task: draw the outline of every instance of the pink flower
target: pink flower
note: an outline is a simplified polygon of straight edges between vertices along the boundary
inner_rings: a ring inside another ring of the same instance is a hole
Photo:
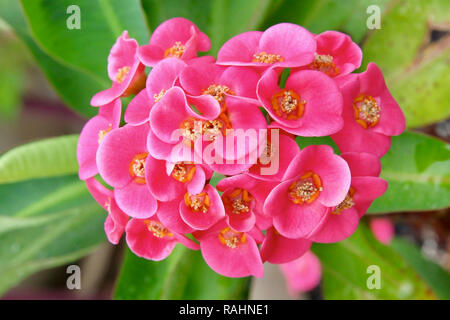
[[[93,177],[86,180],[86,185],[89,191],[93,197],[108,213],[104,226],[105,232],[109,241],[113,244],[118,244],[128,222],[129,218],[117,205],[114,199],[113,191],[106,188]]]
[[[297,25],[288,23],[281,23],[268,28],[265,32],[255,31],[245,32],[234,37],[227,41],[219,51],[217,63],[222,65],[251,66],[263,68],[272,67],[297,67],[309,64],[313,61],[316,48],[316,43],[312,34],[305,29]]]
[[[155,29],[151,37],[149,44],[139,48],[139,58],[146,66],[154,66],[163,59],[172,57],[184,60],[189,60],[196,57],[198,51],[208,51],[211,46],[208,36],[199,30],[197,26],[189,20],[182,18],[173,18],[164,22]]]
[[[260,101],[269,114],[275,120],[270,126],[280,128],[295,135],[308,136],[323,136],[335,133],[342,129],[343,124],[342,113],[342,96],[334,81],[322,72],[310,70],[303,70],[292,73],[287,79],[285,88],[280,88],[278,84],[278,74],[273,68],[266,71],[259,81],[257,88],[257,94]]]
[[[80,167],[79,174],[80,179],[83,180],[95,176],[98,172],[96,161],[97,150],[103,139],[110,131],[118,127],[120,123],[121,113],[121,103],[120,99],[117,99],[106,105],[100,107],[98,115],[89,120],[83,128],[77,146],[77,159]]]
[[[381,165],[379,160],[375,155],[367,153],[345,153],[340,156],[347,161],[352,175],[350,188],[344,200],[337,206],[328,209],[327,213],[317,229],[309,238],[315,242],[329,243],[343,240],[352,235],[357,228],[360,220],[374,200],[382,195],[387,190],[387,182],[378,177],[381,169]]]
[[[211,185],[207,185],[199,194],[192,194],[188,192],[184,195],[184,199],[180,203],[179,208],[181,217],[185,223],[196,230],[205,230],[210,228],[225,216],[225,210],[221,199],[216,189],[214,189]]]
[[[262,235],[258,230],[254,229],[249,232],[238,232],[230,228],[223,220],[208,230],[203,232],[198,232],[194,234],[200,242],[200,248],[205,262],[216,272],[227,277],[243,277],[252,275],[259,278],[263,276],[264,271],[262,261],[258,249],[256,241],[262,241]]]
[[[304,255],[297,259],[291,262],[284,264],[280,265],[281,270],[285,277],[289,293],[294,297],[299,293],[309,291],[313,289],[319,285],[321,279],[322,273],[321,263],[317,257],[310,251],[307,251]]]
[[[278,264],[286,263],[294,260],[298,258],[307,252],[311,246],[312,242],[310,240],[301,238],[295,239],[290,239],[283,236],[273,227],[272,227],[267,230],[266,235],[261,247],[261,255],[263,262],[267,261],[271,263]]]
[[[211,170],[199,164],[195,164],[190,161],[182,161],[175,163],[149,158],[146,169],[146,178],[148,187],[157,200],[162,201],[169,201],[181,198],[187,192],[194,194],[200,193],[204,188],[206,180],[211,178],[212,174]]]
[[[293,159],[300,151],[300,149],[294,138],[289,134],[277,128],[272,128],[267,130],[267,138],[264,150],[260,156],[256,164],[249,168],[248,175],[256,178],[260,180],[271,181],[277,181],[281,182],[287,168]]]
[[[180,243],[193,250],[198,250],[198,246],[196,243],[184,236],[176,233],[167,228],[158,220],[156,216],[146,219],[131,219],[126,226],[126,240],[129,247],[137,256],[156,261],[162,260],[169,256],[176,244]]]
[[[247,175],[242,174],[226,178],[220,181],[217,185],[217,189],[223,192],[222,198],[227,216],[227,222],[230,227],[237,231],[243,232],[247,232],[253,229],[257,224],[260,229],[267,229],[271,224],[271,219],[266,218],[263,211],[264,202],[269,192],[278,184],[274,182],[266,182],[258,180]]]
[[[273,224],[277,231],[282,235],[288,238],[306,238],[319,226],[329,207],[335,207],[344,200],[350,186],[350,171],[346,162],[340,157],[334,154],[331,147],[324,145],[311,145],[302,150],[291,162],[280,184],[274,188],[265,201],[264,208],[265,213],[273,216]]]
[[[120,208],[131,217],[140,218],[149,218],[155,213],[157,206],[156,200],[149,190],[146,184],[146,167],[151,158],[146,147],[146,142],[149,129],[149,125],[145,124],[140,126],[131,126],[127,125],[121,128],[115,129],[108,134],[104,139],[97,153],[97,162],[100,175],[108,184],[115,188],[114,191],[115,200]]]
[[[362,58],[362,52],[358,45],[352,41],[352,39],[347,35],[343,33],[335,31],[325,31],[315,37],[317,44],[317,49],[314,60],[309,68],[323,72],[331,77],[336,77],[348,74],[360,67]]]
[[[161,61],[153,68],[147,78],[146,89],[141,91],[130,103],[127,108],[124,118],[127,123],[134,125],[139,125],[149,120],[149,115],[151,110],[154,105],[161,102],[165,95],[165,93],[175,85],[181,72],[187,65],[181,60],[174,58],[169,58]]]
[[[390,244],[393,238],[394,238],[395,232],[394,224],[387,218],[375,218],[370,221],[370,230],[371,228],[373,234],[378,241],[383,244],[388,245]]]
[[[369,63],[366,71],[358,76],[344,83],[341,89],[344,99],[344,126],[341,131],[336,133],[331,136],[338,146],[341,152],[369,152],[381,157],[387,152],[390,146],[390,136],[401,134],[405,128],[405,118],[399,106],[390,93],[386,86],[381,70],[373,63]]]
[[[195,63],[186,68],[181,74],[180,79],[181,86],[185,89],[187,93],[198,96],[204,94],[212,95],[224,108],[225,101],[227,96],[231,95],[248,100],[259,105],[256,95],[256,86],[259,79],[259,75],[251,69],[239,67],[223,67],[210,62],[203,62],[201,63]]]
[[[136,40],[128,38],[128,32],[124,31],[122,35],[117,40],[112,48],[108,58],[108,76],[113,82],[112,87],[96,94],[91,100],[91,105],[96,106],[105,105],[120,97],[122,97],[137,93],[144,87],[146,78],[144,65],[141,64],[137,57],[138,44]]]

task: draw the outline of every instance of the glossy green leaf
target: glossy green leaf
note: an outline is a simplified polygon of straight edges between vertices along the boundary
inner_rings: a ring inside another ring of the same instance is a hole
[[[58,61],[89,73],[103,80],[107,79],[107,57],[112,46],[124,30],[128,30],[130,37],[136,38],[140,44],[147,43],[149,38],[147,27],[139,0],[124,1],[120,0],[82,0],[75,2],[80,10],[80,29],[68,29],[67,20],[75,13],[67,12],[67,8],[75,3],[70,0],[49,1],[45,0],[24,0],[21,1],[31,33],[43,50]]]
[[[0,183],[14,182],[37,178],[59,176],[78,172],[78,164],[76,158],[76,147],[78,139],[78,135],[70,135],[47,139],[23,145],[7,152],[0,157]]]
[[[264,29],[281,22],[289,22],[298,24],[306,28],[313,33],[320,33],[329,30],[335,30],[347,33],[351,36],[355,42],[359,42],[368,31],[366,22],[368,17],[367,8],[371,5],[377,5],[382,13],[390,0],[347,0],[343,1],[327,0],[304,0],[300,1],[294,0],[280,0],[274,2],[273,6],[268,10],[267,18],[264,24]]]
[[[417,247],[403,239],[394,239],[391,245],[392,248],[398,252],[405,260],[409,262],[412,266],[429,285],[438,298],[448,300],[450,299],[450,273],[435,263],[425,258]]]
[[[372,31],[363,46],[364,58],[364,66],[371,61],[377,63],[385,75],[387,84],[393,95],[397,99],[405,114],[408,127],[416,127],[426,125],[447,118],[450,114],[450,108],[448,108],[450,80],[450,74],[448,70],[448,60],[450,56],[450,42],[444,37],[439,41],[430,44],[431,33],[434,24],[448,30],[448,25],[450,18],[448,14],[450,6],[447,0],[414,1],[400,0],[393,3],[381,20],[381,29]]]
[[[29,275],[37,271],[65,264],[76,260],[92,251],[97,245],[105,240],[103,225],[106,214],[104,210],[93,200],[86,188],[84,182],[80,181],[76,175],[70,175],[56,178],[29,180],[29,181],[0,185],[0,260],[0,295]]]
[[[247,299],[250,280],[249,278],[243,278],[239,279],[222,277],[210,269],[204,261],[199,251],[192,251],[178,244],[171,255],[166,259],[162,261],[149,261],[138,257],[128,250],[125,257],[115,295],[115,299],[148,299],[152,300],[159,299]]]
[[[262,23],[268,11],[273,0],[213,0],[209,1],[197,0],[186,0],[182,1],[174,0],[143,0],[143,5],[148,18],[148,22],[153,30],[160,24],[166,20],[175,17],[183,17],[189,19],[198,25],[198,27],[210,37],[212,44],[211,53],[216,54],[224,42],[233,36],[246,31],[258,29]]]
[[[110,85],[109,82],[92,76],[85,72],[77,70],[75,68],[64,65],[58,62],[47,54],[39,47],[31,36],[29,32],[18,1],[10,0],[2,0],[0,3],[0,18],[12,27],[16,33],[23,41],[39,64],[50,83],[65,103],[77,112],[89,117],[94,116],[97,112],[97,108],[93,108],[89,104],[91,97],[97,92],[107,88]]]
[[[374,238],[366,224],[361,224],[351,237],[338,243],[330,244],[314,244],[313,250],[321,260],[323,273],[322,282],[324,299],[432,299],[436,298],[422,277],[412,268],[411,264],[391,248],[380,243]],[[381,289],[369,289],[367,283],[370,276],[374,275],[374,271],[368,269],[369,265],[379,267],[381,284]]]
[[[301,149],[302,149],[310,145],[327,145],[331,146],[336,154],[340,154],[340,151],[338,147],[334,141],[328,136],[324,137],[303,137],[297,136],[295,139],[300,148]]]
[[[369,210],[370,213],[375,213],[405,211],[432,210],[450,206],[450,146],[442,141],[422,134],[410,132],[406,132],[397,137],[392,137],[392,144],[390,149],[386,155],[381,159],[382,165],[381,177],[389,182],[388,190],[383,196],[374,201]]]

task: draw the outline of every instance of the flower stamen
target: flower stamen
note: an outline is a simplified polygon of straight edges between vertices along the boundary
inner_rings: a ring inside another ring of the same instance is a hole
[[[333,61],[333,56],[329,55],[322,55],[315,53],[315,58],[311,65],[311,68],[323,72],[328,75],[331,76],[336,76],[339,74],[339,70]]]
[[[288,190],[288,196],[290,200],[296,204],[309,204],[316,200],[320,193],[323,189],[321,180],[319,176],[313,172],[308,172],[301,176],[299,180],[293,182],[290,186]]]
[[[272,106],[276,114],[280,117],[286,118],[288,120],[296,120],[302,117],[304,112],[306,101],[301,99],[301,98],[297,93],[292,90],[283,89],[279,92],[273,95],[271,100]]]
[[[228,227],[226,227],[219,233],[218,237],[221,243],[230,248],[233,249],[237,248],[237,246],[246,242],[246,238],[245,233],[239,232],[237,232]]]
[[[98,134],[98,144],[100,144],[108,132],[111,131],[112,127],[112,126],[113,125],[109,124],[108,128],[104,130],[100,130]]]
[[[337,206],[335,208],[332,212],[332,214],[339,214],[343,211],[348,209],[354,206],[355,203],[354,202],[353,197],[355,193],[354,187],[353,189],[351,186],[344,200]]]
[[[361,94],[355,99],[353,104],[355,121],[359,124],[365,129],[375,126],[378,122],[380,118],[381,114],[380,113],[381,109],[374,97],[365,94]]]
[[[177,41],[173,46],[165,50],[164,55],[165,58],[170,57],[172,57],[181,58],[181,57],[184,53],[186,48],[185,47],[181,42]]]
[[[148,155],[148,153],[140,153],[142,154],[137,154],[131,161],[129,165],[129,173],[136,183],[143,184],[145,184],[146,180],[145,179],[145,161]]]
[[[159,102],[164,96],[166,92],[165,88],[164,90],[163,88],[158,94],[154,94],[154,97],[153,95],[155,103]]]
[[[240,215],[249,212],[253,198],[249,192],[245,189],[235,188],[231,193],[227,194],[222,197],[225,208],[234,214]]]
[[[281,62],[284,60],[282,56],[277,54],[271,54],[263,51],[257,54],[255,54],[254,53],[252,62],[256,62],[268,64],[273,64],[277,62]]]
[[[224,85],[211,84],[208,88],[203,90],[201,94],[208,94],[212,96],[220,103],[224,102],[225,97],[225,93],[226,94],[234,95],[234,92],[228,87]]]
[[[196,195],[192,195],[188,192],[187,192],[184,197],[185,202],[186,206],[192,210],[192,211],[197,212],[207,213],[211,204],[209,196],[207,192],[204,192]]]
[[[130,71],[130,67],[129,66],[125,66],[121,68],[119,68],[117,73],[116,76],[116,80],[119,84],[123,82],[123,81]]]
[[[184,183],[190,182],[193,178],[195,174],[196,170],[196,165],[190,162],[182,162],[175,164],[175,165],[172,171],[171,176],[177,180]]]
[[[173,235],[166,227],[159,222],[151,220],[146,220],[143,222],[147,225],[148,231],[152,232],[155,237],[160,238],[164,238],[165,236],[172,237]]]

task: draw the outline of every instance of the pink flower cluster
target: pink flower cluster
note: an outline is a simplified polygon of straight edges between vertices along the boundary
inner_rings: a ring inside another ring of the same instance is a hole
[[[405,129],[405,120],[401,110],[389,92],[380,69],[371,62],[364,73],[351,73],[361,66],[361,49],[346,34],[330,31],[316,35],[297,25],[286,23],[277,24],[264,31],[245,32],[230,39],[221,47],[217,58],[197,55],[210,49],[210,39],[191,22],[182,18],[174,18],[163,23],[155,30],[148,44],[141,46],[125,32],[116,41],[108,58],[108,74],[112,82],[112,87],[96,94],[90,102],[100,111],[83,127],[78,146],[79,175],[95,198],[108,212],[104,227],[109,241],[117,245],[125,232],[127,245],[136,255],[152,260],[164,260],[179,243],[193,250],[200,250],[207,264],[219,274],[230,277],[263,276],[263,263],[287,264],[308,252],[312,242],[330,243],[345,239],[355,231],[361,218],[374,200],[385,192],[388,184],[379,177],[381,167],[379,159],[389,150],[391,136],[400,134]],[[338,156],[329,145],[312,145],[300,150],[295,138],[330,136],[342,152]],[[214,172],[224,175],[215,188],[210,183]],[[222,146],[223,141],[240,141],[231,151]],[[268,175],[262,172],[277,160],[277,170]],[[123,109],[121,97],[133,96],[127,107]],[[241,133],[249,130],[266,133],[241,137]],[[285,82],[279,80],[287,67],[290,72]]]

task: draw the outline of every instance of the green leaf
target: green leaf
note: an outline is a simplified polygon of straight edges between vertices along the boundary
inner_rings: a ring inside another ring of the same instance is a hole
[[[115,295],[115,299],[148,299],[152,300],[161,299],[190,299],[194,300],[205,299],[248,299],[249,278],[227,278],[219,275],[209,268],[204,261],[199,251],[192,251],[178,244],[168,258],[162,261],[149,261],[138,257],[128,250],[125,257]]]
[[[432,299],[436,298],[421,276],[415,272],[409,262],[404,259],[393,249],[380,243],[374,238],[366,224],[361,224],[351,237],[338,243],[328,244],[314,244],[313,249],[321,261],[323,272],[323,291],[325,299]],[[370,265],[379,267],[381,279],[381,289],[369,289],[367,285],[368,279],[374,272],[367,269]]]
[[[400,0],[393,3],[381,21],[381,29],[372,31],[363,46],[364,58],[363,66],[372,61],[378,64],[383,71],[388,87],[404,111],[408,127],[420,127],[447,118],[450,114],[448,103],[450,96],[450,75],[448,71],[448,61],[450,57],[450,43],[446,37],[434,43],[429,43],[432,29],[434,25],[440,25],[448,30],[449,16],[442,13],[448,12],[449,4],[446,0],[415,1]]]
[[[297,136],[295,139],[300,148],[301,149],[302,149],[310,145],[327,145],[331,146],[336,154],[340,154],[340,151],[338,147],[334,141],[328,136],[324,137],[303,137]]]
[[[412,265],[412,266],[428,284],[432,289],[439,299],[450,300],[450,273],[438,265],[423,257],[419,249],[412,244],[402,239],[394,239],[391,245],[393,249]]]
[[[209,1],[197,0],[186,0],[182,1],[174,0],[143,0],[143,6],[147,15],[149,24],[153,30],[160,24],[166,20],[175,17],[183,17],[192,21],[204,32],[210,37],[212,43],[211,54],[216,54],[223,43],[233,36],[246,31],[255,30],[259,28],[263,21],[273,0],[213,0]]]
[[[103,225],[106,214],[104,210],[93,200],[86,188],[84,182],[80,181],[76,175],[33,180],[22,182],[0,185],[0,201],[2,205],[0,211],[0,294],[4,293],[13,286],[29,275],[40,270],[65,264],[76,260],[92,251],[97,245],[105,240]]]
[[[450,206],[450,149],[449,145],[442,141],[422,134],[410,132],[406,132],[401,135],[396,137],[392,137],[392,144],[390,149],[386,155],[381,159],[382,167],[381,177],[389,182],[388,190],[383,196],[374,201],[369,210],[370,213],[379,213],[403,211],[409,211],[432,210]]]
[[[374,4],[380,7],[382,12],[390,0],[347,0],[343,1],[329,0],[304,0],[300,1],[294,0],[280,0],[275,2],[269,10],[268,16],[264,23],[264,29],[281,22],[289,22],[298,24],[306,28],[313,33],[320,33],[329,30],[335,30],[347,33],[351,36],[355,42],[359,42],[368,31],[366,23],[369,14],[367,14],[367,7]]]
[[[80,71],[66,65],[61,64],[44,52],[35,42],[31,36],[26,26],[26,22],[21,11],[20,5],[18,1],[0,1],[0,17],[12,27],[16,33],[23,41],[44,72],[49,81],[56,91],[67,104],[77,112],[89,117],[94,116],[98,110],[89,105],[91,97],[97,92],[107,88],[109,86],[109,82],[94,77],[85,72]]]
[[[78,172],[78,164],[76,158],[76,147],[78,139],[78,135],[70,135],[47,139],[23,145],[11,150],[0,157],[0,183],[16,182],[24,180],[37,178],[59,176]]]
[[[72,0],[51,1],[47,0],[21,0],[23,9],[33,37],[43,50],[58,61],[91,74],[103,80],[107,80],[107,58],[111,47],[124,30],[128,30],[130,37],[136,38],[142,45],[148,42],[149,35],[139,0],[124,1],[120,0],[79,0],[76,4],[80,9],[80,29],[69,29],[66,22],[73,13],[66,13],[68,7],[74,4]]]

